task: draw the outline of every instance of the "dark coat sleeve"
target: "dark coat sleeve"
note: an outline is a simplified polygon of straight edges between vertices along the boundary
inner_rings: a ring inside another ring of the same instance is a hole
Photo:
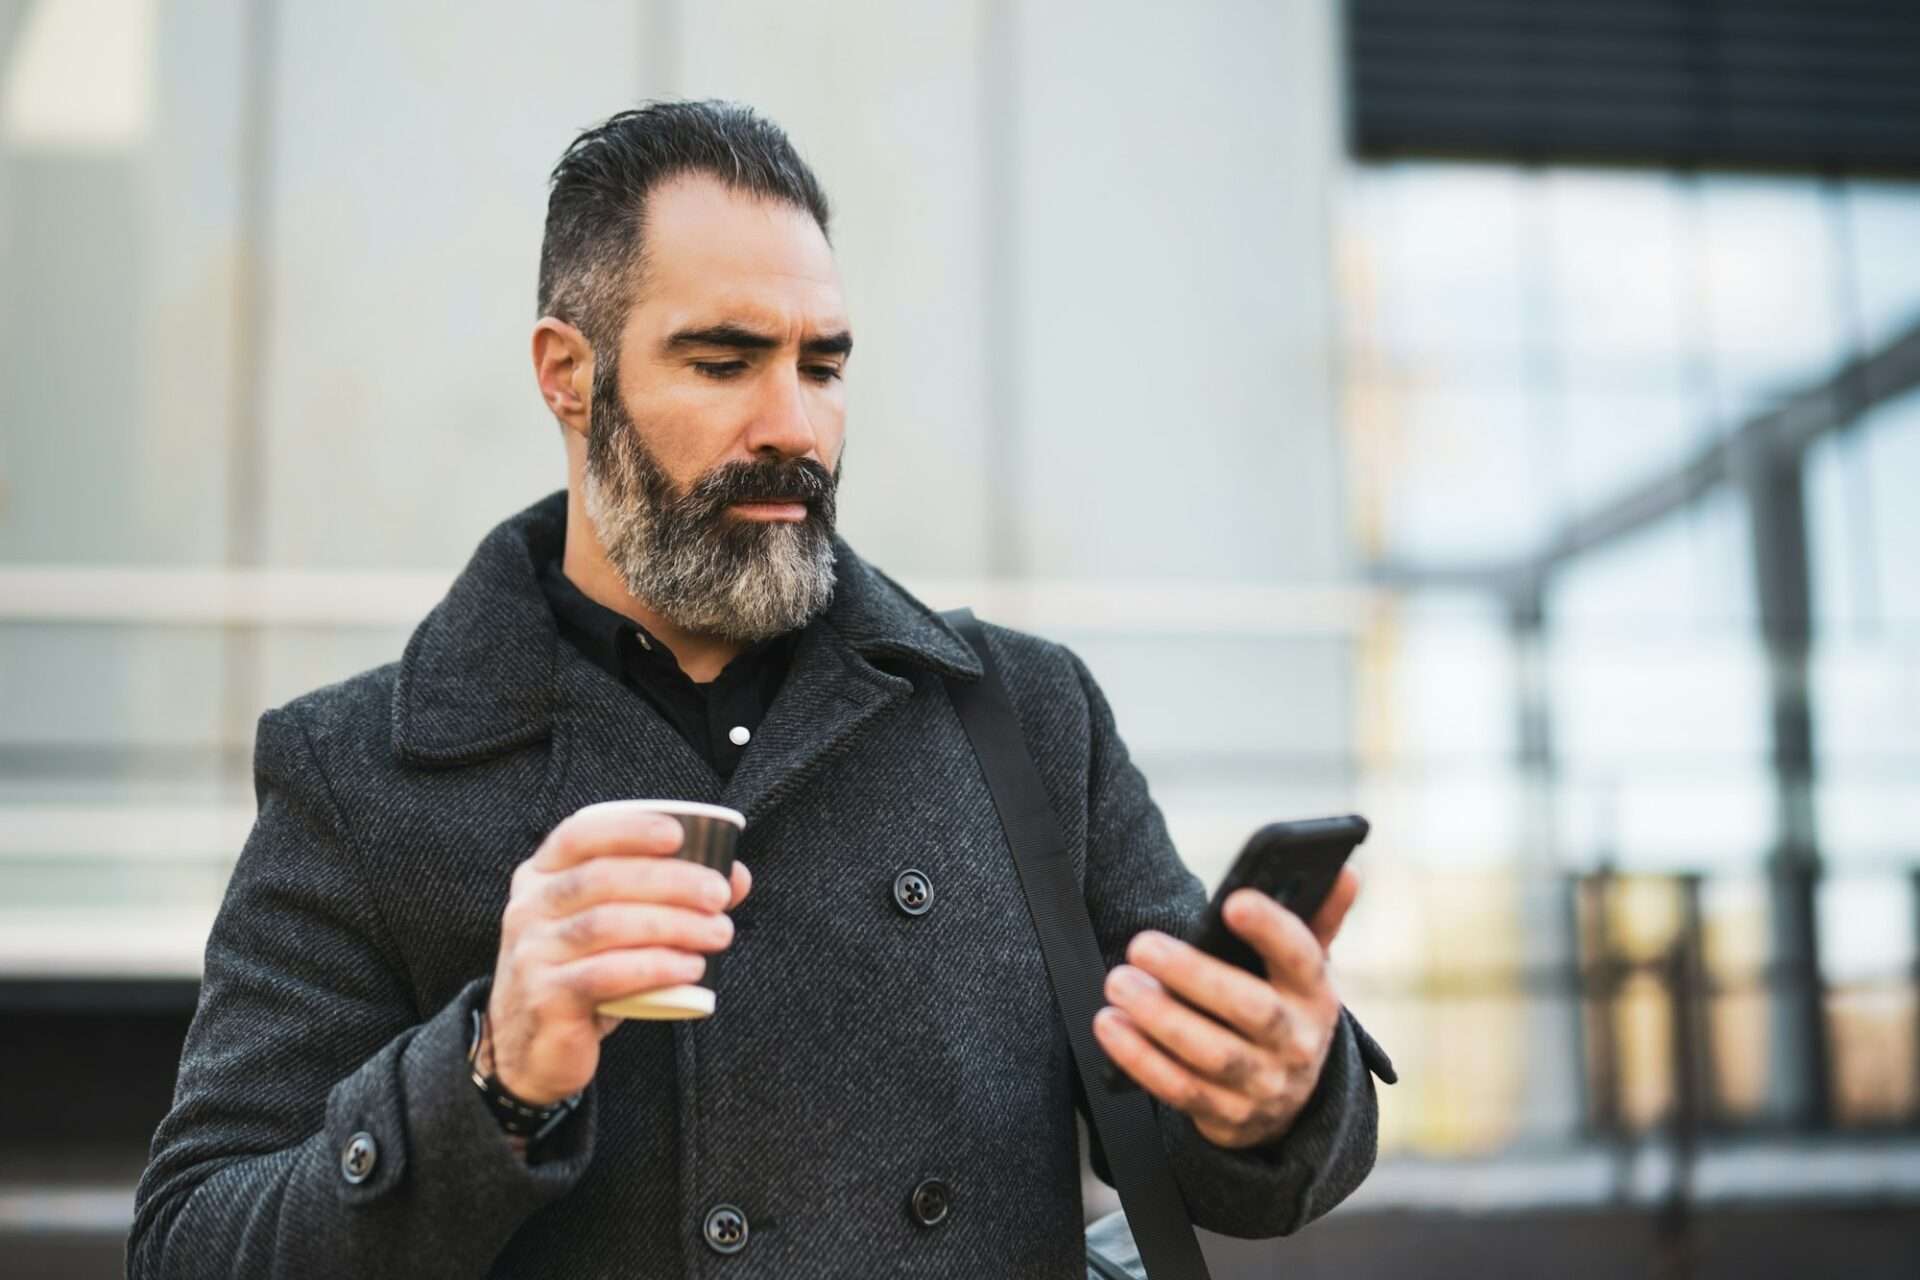
[[[1371,1075],[1390,1083],[1395,1078],[1387,1057],[1345,1009],[1314,1095],[1284,1138],[1260,1148],[1229,1150],[1206,1141],[1182,1112],[1154,1103],[1169,1157],[1195,1224],[1222,1234],[1252,1239],[1291,1234],[1341,1201],[1362,1182],[1375,1163],[1378,1109]],[[1089,912],[1108,968],[1120,964],[1131,937],[1147,927],[1188,938],[1205,904],[1205,888],[1178,858],[1160,810],[1118,734],[1110,705],[1081,659],[1070,654],[1089,704],[1091,744],[1086,885]],[[1095,1173],[1111,1186],[1113,1179],[1088,1117]],[[1086,1116],[1085,1099],[1076,1079],[1076,1101]]]
[[[261,718],[254,757],[258,813],[210,935],[198,1007],[186,1041],[172,1107],[157,1131],[138,1191],[126,1262],[130,1280],[231,1276],[480,1277],[524,1218],[571,1187],[590,1159],[594,1091],[530,1164],[515,1153],[487,1111],[465,1070],[471,1011],[484,997],[486,978],[476,978],[442,1009],[419,1011],[308,735],[291,713],[271,711]],[[343,1176],[342,1153],[359,1132],[372,1136],[377,1152],[370,1176],[356,1186]]]

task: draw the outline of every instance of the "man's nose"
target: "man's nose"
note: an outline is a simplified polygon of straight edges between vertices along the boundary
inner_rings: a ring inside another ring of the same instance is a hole
[[[776,368],[764,379],[745,443],[749,452],[757,456],[764,450],[773,450],[785,457],[801,457],[814,453],[817,447],[817,435],[809,414],[798,369]]]

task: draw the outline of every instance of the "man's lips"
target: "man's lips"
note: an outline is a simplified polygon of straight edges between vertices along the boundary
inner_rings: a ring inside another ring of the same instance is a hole
[[[777,500],[758,500],[732,504],[732,509],[748,519],[787,521],[804,521],[807,514],[806,503],[796,500]]]

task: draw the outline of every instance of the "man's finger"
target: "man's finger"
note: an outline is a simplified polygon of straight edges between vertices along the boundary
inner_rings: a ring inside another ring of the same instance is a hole
[[[599,857],[551,874],[537,875],[530,883],[526,902],[533,913],[553,917],[569,916],[596,903],[618,901],[657,902],[711,912],[723,910],[731,890],[715,870],[689,861],[658,857]]]
[[[1158,1048],[1123,1011],[1108,1006],[1097,1013],[1093,1023],[1096,1037],[1113,1063],[1159,1100],[1191,1116],[1229,1126],[1246,1123],[1252,1109],[1247,1099],[1202,1079]]]
[[[1311,921],[1311,930],[1324,950],[1329,950],[1357,896],[1360,886],[1359,875],[1349,866],[1343,866],[1328,897]]]
[[[1256,1043],[1270,1043],[1283,1028],[1288,1015],[1283,998],[1268,981],[1206,953],[1185,942],[1154,931],[1143,931],[1128,945],[1127,958],[1189,1004],[1223,1022]]]
[[[739,905],[752,889],[752,876],[746,865],[737,859],[733,864],[730,878],[731,886],[731,896],[728,906],[729,910]]]
[[[641,801],[609,801],[586,806],[559,823],[541,844],[531,862],[542,871],[557,871],[599,856],[624,854],[662,856],[677,852],[683,840],[683,827],[674,817],[646,808]]]
[[[1298,916],[1258,890],[1241,888],[1231,895],[1223,907],[1225,923],[1257,952],[1265,964],[1269,981],[1305,993],[1315,992],[1325,979],[1326,951],[1317,937]]]
[[[1109,973],[1105,986],[1106,998],[1129,1015],[1135,1025],[1158,1046],[1200,1076],[1230,1089],[1244,1090],[1261,1067],[1256,1044],[1168,994],[1161,984],[1134,966],[1121,965]]]

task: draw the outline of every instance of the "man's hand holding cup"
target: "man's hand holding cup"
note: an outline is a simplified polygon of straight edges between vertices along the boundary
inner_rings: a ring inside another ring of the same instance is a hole
[[[603,1004],[634,1016],[699,1016],[702,1010],[679,999],[706,972],[706,955],[721,952],[732,942],[733,926],[727,912],[745,900],[752,876],[731,854],[740,816],[714,806],[620,800],[585,807],[558,824],[533,855],[514,870],[480,1053],[505,1089],[529,1105],[549,1105],[582,1090],[596,1072],[601,1040],[619,1024],[622,1016],[599,1011]],[[649,997],[665,997],[668,1012],[641,1012]],[[685,844],[690,827],[697,835],[693,846]]]

